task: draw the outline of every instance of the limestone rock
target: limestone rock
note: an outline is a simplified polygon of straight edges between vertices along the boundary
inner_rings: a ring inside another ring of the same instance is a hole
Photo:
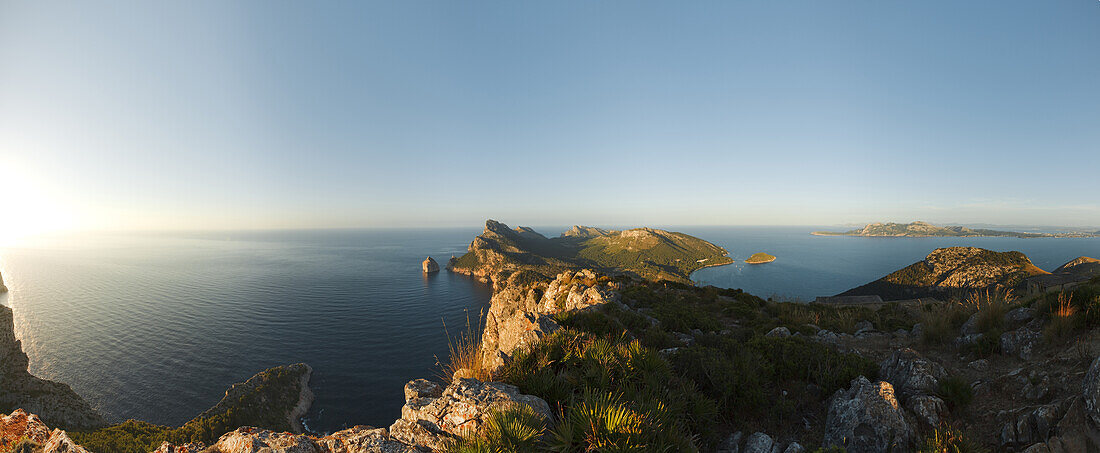
[[[412,398],[407,400],[401,411],[402,417],[389,428],[392,437],[409,445],[436,448],[448,439],[470,431],[477,431],[488,415],[494,411],[525,405],[548,422],[554,419],[549,406],[544,400],[532,395],[521,394],[515,386],[497,382],[484,382],[474,379],[456,378],[437,396],[423,395],[418,392],[407,392]],[[421,384],[410,383],[406,387],[421,388]]]
[[[215,451],[226,453],[321,453],[321,449],[312,439],[307,436],[281,432],[275,432],[249,427],[245,427],[223,434],[212,447]]]
[[[873,383],[861,376],[852,381],[850,389],[837,391],[831,399],[828,409],[823,446],[839,446],[844,448],[850,453],[884,453],[890,451],[907,451],[914,438],[914,432],[906,419],[895,397],[893,388],[889,382],[882,381]]]
[[[86,449],[74,443],[64,430],[56,429],[50,430],[37,415],[28,413],[18,408],[9,415],[0,415],[0,451],[8,451],[22,441],[28,441],[41,446],[41,453],[90,453]]]
[[[1056,424],[1061,420],[1066,413],[1070,401],[1062,401],[1040,406],[1024,411],[1003,425],[1000,436],[1000,443],[1002,448],[1018,448],[1047,440]]]
[[[748,437],[744,448],[743,453],[781,453],[781,446],[777,443],[771,437],[764,433],[760,432],[756,432]]]
[[[938,364],[921,356],[917,351],[908,348],[895,351],[885,360],[881,363],[879,373],[882,379],[890,383],[898,394],[904,398],[915,395],[934,393],[939,380],[947,376],[946,370]]]
[[[440,271],[439,265],[433,258],[429,256],[422,263],[422,268],[424,273],[436,273]]]
[[[947,411],[945,403],[941,398],[930,395],[916,395],[908,398],[905,403],[905,407],[911,411],[919,420],[930,426],[934,427],[938,426],[943,416]]]
[[[1017,356],[1025,360],[1030,360],[1033,350],[1038,344],[1041,339],[1041,334],[1026,327],[1021,327],[1019,329],[1002,334],[1000,341],[1001,350],[1004,354]]]
[[[1005,314],[1004,319],[1005,324],[1012,326],[1023,324],[1034,318],[1035,310],[1029,307],[1021,307],[1009,311]]]
[[[1083,400],[1085,415],[1095,424],[1100,426],[1100,357],[1096,357],[1085,376],[1082,384]]]
[[[4,284],[2,275],[0,275],[0,293],[3,293],[8,291],[7,287]]]
[[[355,427],[339,431],[329,435],[315,439],[315,443],[323,453],[418,453],[420,450],[393,439],[385,428],[374,428],[367,426],[355,426]]]
[[[783,451],[783,453],[803,453],[807,450],[797,442],[791,442]]]
[[[764,335],[770,338],[782,338],[791,336],[791,331],[786,327],[781,326],[773,329]]]
[[[204,443],[200,442],[183,444],[184,445],[174,445],[164,441],[153,453],[202,453],[208,448]]]
[[[452,255],[451,256],[447,263],[446,268],[448,271],[453,271],[458,262],[458,258],[456,256]]]
[[[562,273],[544,287],[540,284],[523,284],[512,281],[504,282],[494,293],[491,299],[481,339],[481,353],[486,365],[494,371],[500,370],[516,349],[525,347],[560,328],[551,316],[562,311],[583,310],[609,303],[618,303],[620,296],[615,285],[609,282],[599,283],[599,275],[592,270],[584,269],[576,272],[570,271]]]
[[[417,379],[407,383],[404,388],[404,393],[406,401],[421,398],[436,398],[442,395],[443,387],[437,383],[424,379]]]

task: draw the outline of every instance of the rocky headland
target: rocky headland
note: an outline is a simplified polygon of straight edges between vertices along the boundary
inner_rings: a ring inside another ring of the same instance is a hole
[[[639,228],[621,231],[579,226],[575,226],[558,237],[548,238],[527,227],[510,228],[505,224],[489,219],[483,232],[472,241],[467,253],[447,266],[452,271],[473,276],[485,281],[496,281],[510,278],[511,274],[523,272],[528,275],[528,281],[551,279],[563,271],[588,268],[611,274],[623,274],[650,280],[666,280],[690,283],[690,273],[700,268],[732,263],[725,249],[687,234],[648,228]]]
[[[816,231],[810,234],[821,236],[850,236],[873,237],[1004,237],[1027,238],[1045,238],[1096,237],[1100,234],[1091,232],[1067,233],[1038,233],[1003,231],[988,229],[973,229],[961,226],[938,226],[926,222],[917,221],[906,224],[889,222],[885,223],[878,222],[869,224],[864,227],[842,232]]]

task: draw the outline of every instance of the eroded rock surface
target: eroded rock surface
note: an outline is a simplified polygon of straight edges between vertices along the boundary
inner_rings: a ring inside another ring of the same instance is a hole
[[[907,451],[914,438],[914,433],[895,397],[893,386],[888,382],[882,381],[873,383],[861,376],[851,382],[851,387],[846,390],[840,390],[831,398],[828,409],[823,446],[835,445],[843,447],[850,453],[883,453],[891,451]]]

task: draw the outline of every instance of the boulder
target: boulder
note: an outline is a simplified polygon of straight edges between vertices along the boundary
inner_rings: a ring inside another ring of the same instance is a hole
[[[521,394],[515,386],[497,382],[483,382],[476,379],[456,378],[437,396],[415,392],[406,392],[407,396],[412,396],[402,408],[401,417],[390,428],[391,437],[410,445],[436,449],[450,439],[471,431],[477,431],[487,416],[493,412],[523,405],[530,407],[535,413],[548,422],[553,420],[549,405],[542,399],[532,395]],[[422,388],[424,384],[412,381],[405,388]]]
[[[356,426],[314,440],[323,453],[419,453],[421,450],[392,439],[385,428],[374,428],[367,426]]]
[[[823,446],[840,446],[850,453],[885,453],[891,451],[907,451],[914,438],[914,433],[895,397],[893,386],[888,382],[882,381],[873,383],[861,376],[852,381],[849,389],[837,391],[831,399],[828,408]]]
[[[940,397],[929,395],[916,395],[908,398],[905,403],[905,407],[916,416],[917,419],[932,427],[938,426],[944,414],[947,412],[945,403]]]
[[[1070,401],[1067,400],[1031,408],[1024,411],[1008,421],[1003,425],[1000,435],[1000,447],[1005,448],[1018,448],[1047,440],[1054,428],[1066,413]]]
[[[424,273],[436,273],[440,271],[439,265],[434,259],[429,256],[422,263],[422,269]]]
[[[34,451],[42,453],[90,453],[86,449],[74,443],[64,430],[48,428],[37,415],[27,413],[19,408],[8,415],[0,415],[0,451],[11,451],[21,443],[28,443],[42,448]]]
[[[1014,326],[1026,323],[1034,318],[1035,310],[1029,307],[1021,307],[1008,311],[1004,316],[1004,321],[1006,325]]]
[[[1041,338],[1041,334],[1026,327],[1021,327],[1019,329],[1002,334],[1000,341],[1001,352],[1007,355],[1017,356],[1024,360],[1030,360],[1033,350],[1038,344]]]
[[[749,436],[741,453],[782,453],[781,446],[777,443],[771,437],[764,433],[760,432],[757,432]]]
[[[771,338],[782,338],[791,336],[790,330],[786,327],[781,326],[773,329],[766,333],[765,336]]]
[[[243,427],[222,435],[211,448],[221,453],[322,453],[320,448],[310,437],[303,435],[299,435],[283,432],[274,432],[267,430],[248,427]]]
[[[874,325],[869,321],[860,321],[855,324],[855,334],[858,335],[860,334],[874,331]]]
[[[898,394],[904,398],[916,395],[931,394],[935,393],[939,380],[947,376],[946,370],[940,365],[924,357],[915,350],[908,348],[904,348],[893,352],[888,358],[881,363],[879,373],[882,379],[890,383]]]

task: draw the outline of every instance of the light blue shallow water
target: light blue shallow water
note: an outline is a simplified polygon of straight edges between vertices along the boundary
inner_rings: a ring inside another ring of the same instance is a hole
[[[353,424],[387,425],[400,414],[404,382],[436,373],[435,356],[445,356],[444,319],[452,333],[464,328],[467,312],[476,317],[487,305],[491,288],[464,277],[444,273],[424,277],[419,264],[427,254],[442,262],[452,254],[460,255],[479,229],[389,231],[371,230],[109,236],[76,236],[48,244],[0,249],[0,269],[11,291],[0,302],[14,308],[17,334],[23,339],[35,374],[67,383],[116,422],[130,418],[177,425],[217,402],[227,387],[269,366],[306,361],[315,368],[312,384],[317,397],[309,422],[316,429],[329,431]],[[738,264],[700,270],[693,276],[698,283],[741,288],[757,295],[807,299],[834,294],[870,281],[920,259],[937,247],[960,245],[1023,251],[1039,266],[1049,270],[1080,255],[1100,257],[1100,239],[887,239],[809,236],[815,228],[672,227],[722,245],[739,261],[760,250],[778,256],[777,262],[761,265]],[[539,229],[555,235],[560,229]]]

